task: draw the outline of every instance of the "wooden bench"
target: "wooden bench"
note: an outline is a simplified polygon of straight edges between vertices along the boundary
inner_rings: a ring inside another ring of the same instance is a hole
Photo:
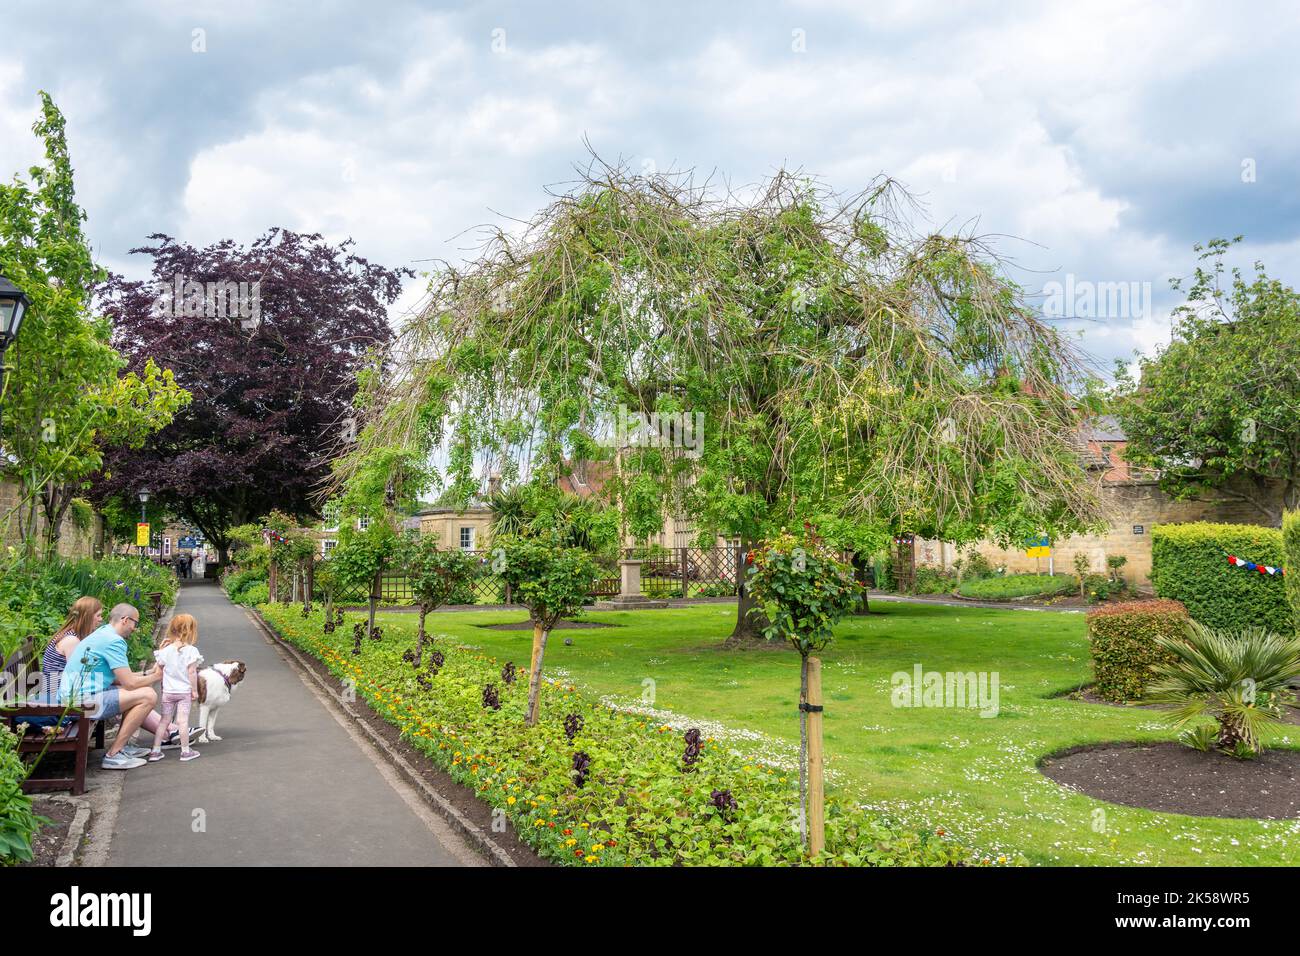
[[[73,770],[70,776],[27,778],[22,785],[23,792],[70,790],[74,796],[84,793],[90,743],[93,734],[96,748],[104,747],[104,721],[92,718],[84,708],[58,706],[41,702],[31,703],[23,699],[27,690],[22,680],[27,674],[38,673],[40,669],[35,641],[30,637],[5,661],[0,677],[4,695],[0,701],[13,697],[14,703],[0,703],[0,716],[14,733],[18,734],[18,725],[33,717],[77,718],[74,722],[66,723],[51,736],[41,728],[30,728],[28,733],[19,735],[19,754],[73,753]]]

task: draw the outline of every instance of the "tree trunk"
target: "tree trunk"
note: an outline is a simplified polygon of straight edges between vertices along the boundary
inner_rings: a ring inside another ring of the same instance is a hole
[[[531,727],[536,725],[539,714],[540,685],[545,648],[549,634],[549,629],[543,629],[540,624],[534,623],[534,640],[530,674],[528,706],[526,725]]]
[[[768,623],[752,597],[745,582],[747,567],[744,556],[753,548],[753,541],[746,541],[736,555],[736,578],[738,591],[737,612],[737,620],[734,630],[724,643],[725,648],[739,648],[767,643],[761,630]]]
[[[425,643],[426,637],[425,621],[428,609],[424,604],[420,604],[419,617],[417,632],[417,643],[414,666],[418,669],[421,665],[423,648]]]
[[[367,639],[373,636],[374,624],[378,600],[381,596],[381,581],[382,569],[376,571],[372,581],[371,591],[368,604],[368,614]]]
[[[851,559],[855,577],[863,586],[860,597],[860,606],[854,613],[858,615],[866,615],[870,613],[868,590],[868,580],[870,576],[870,559],[855,551]]]
[[[94,523],[94,541],[92,551],[93,557],[98,560],[104,557],[106,540],[106,522],[102,513],[96,508]]]
[[[49,482],[41,492],[41,502],[47,524],[43,534],[46,559],[55,557],[62,532],[62,523],[73,496],[73,489],[66,485],[58,485]]]

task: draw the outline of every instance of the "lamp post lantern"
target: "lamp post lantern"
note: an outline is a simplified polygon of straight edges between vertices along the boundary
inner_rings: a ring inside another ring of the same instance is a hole
[[[30,301],[26,295],[4,276],[0,274],[0,399],[4,398],[10,367],[4,364],[4,354],[17,336]]]

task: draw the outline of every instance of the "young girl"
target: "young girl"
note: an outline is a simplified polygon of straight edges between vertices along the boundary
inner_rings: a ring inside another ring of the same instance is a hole
[[[154,656],[163,669],[161,721],[147,759],[151,762],[159,760],[165,756],[161,748],[166,726],[174,714],[180,727],[182,749],[179,759],[183,762],[196,758],[201,754],[190,748],[189,733],[189,714],[192,700],[198,699],[198,666],[203,660],[197,649],[197,621],[190,614],[177,614],[172,618],[166,637]]]

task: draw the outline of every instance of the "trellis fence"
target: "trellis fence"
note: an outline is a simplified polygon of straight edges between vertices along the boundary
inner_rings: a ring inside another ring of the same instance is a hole
[[[620,557],[642,560],[642,590],[651,597],[699,597],[735,595],[742,575],[743,550],[733,547],[709,549],[680,547],[676,548],[625,548]],[[468,551],[483,563],[484,573],[449,603],[456,604],[512,604],[508,587],[499,574],[492,573],[493,551]],[[377,592],[379,605],[396,606],[414,604],[414,597],[407,575],[399,568],[390,568],[380,573]],[[596,599],[619,595],[620,578],[616,559],[597,557],[603,575],[593,582],[589,594]],[[344,606],[367,605],[371,596],[371,586],[359,585],[335,594],[335,602]],[[301,593],[297,587],[281,580],[278,588],[280,600],[295,600]],[[296,595],[290,598],[291,586]]]

